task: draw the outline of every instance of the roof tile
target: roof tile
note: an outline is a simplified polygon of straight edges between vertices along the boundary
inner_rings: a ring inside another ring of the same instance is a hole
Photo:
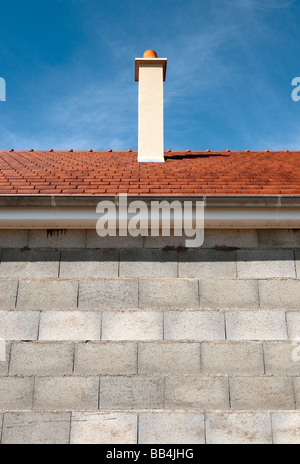
[[[300,195],[300,151],[283,152],[279,151],[207,152],[203,151],[185,152],[174,151],[165,153],[165,163],[137,163],[137,152],[120,152],[96,151],[92,153],[87,151],[33,151],[0,151],[0,195],[27,194],[36,194],[93,195],[127,193],[137,195],[162,195],[166,194],[195,195],[234,195]]]

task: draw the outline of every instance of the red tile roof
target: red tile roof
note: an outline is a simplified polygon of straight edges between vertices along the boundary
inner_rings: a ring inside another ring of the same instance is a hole
[[[282,152],[228,152],[165,152],[165,163],[137,163],[137,152],[79,151],[38,151],[0,151],[0,195],[28,194],[61,195],[96,195],[126,193],[136,195],[166,194],[173,195],[300,195],[300,151]]]

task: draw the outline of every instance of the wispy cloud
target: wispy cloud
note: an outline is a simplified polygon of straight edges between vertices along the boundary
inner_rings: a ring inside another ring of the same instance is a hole
[[[135,113],[132,109],[137,106],[137,96],[134,88],[124,84],[120,78],[118,81],[105,85],[90,83],[80,95],[63,98],[63,99],[55,104],[51,111],[52,124],[58,124],[62,127],[68,129],[69,135],[69,143],[77,136],[75,135],[80,133],[86,147],[86,140],[95,147],[102,148],[119,148],[122,143],[124,148],[131,146],[136,136],[135,132],[137,123]]]
[[[40,120],[38,132],[33,130],[28,133],[24,127],[16,133],[10,127],[2,130],[2,145],[5,139],[6,148],[11,147],[18,149],[27,149],[32,147],[36,149],[45,149],[49,148],[64,149],[72,148],[77,149],[105,149],[109,148],[116,149],[134,148],[137,137],[137,88],[133,85],[128,85],[127,78],[121,75],[116,77],[114,81],[108,83],[96,81],[92,78],[81,88],[77,85],[70,89],[66,87],[66,92],[60,91],[60,96],[55,98],[46,97],[42,104],[36,109]],[[50,73],[48,77],[49,81],[55,81]],[[58,73],[53,70],[54,75]]]
[[[237,4],[238,3],[240,7],[245,8],[249,10],[268,11],[275,9],[289,8],[291,6],[296,3],[296,0],[237,0]]]
[[[68,61],[50,66],[43,77],[36,78],[30,90],[34,94],[34,85],[41,85],[38,95],[27,110],[24,105],[8,118],[3,118],[1,133],[1,147],[29,148],[44,149],[48,148],[101,149],[109,148],[118,149],[137,148],[137,85],[134,81],[134,58],[146,47],[157,48],[158,53],[168,58],[167,80],[165,84],[166,130],[167,143],[173,141],[172,145],[181,150],[190,140],[198,147],[202,139],[212,138],[210,144],[219,146],[231,139],[233,144],[257,145],[261,143],[277,143],[270,135],[273,125],[280,128],[280,117],[284,120],[287,128],[291,117],[290,108],[278,94],[278,86],[284,85],[278,78],[282,57],[276,54],[279,40],[274,32],[271,18],[278,13],[286,14],[297,2],[290,0],[218,0],[203,2],[190,0],[186,2],[172,0],[172,7],[155,0],[142,2],[132,1],[120,4],[120,11],[113,8],[118,2],[103,1],[106,11],[97,0],[69,2],[82,6],[81,30],[85,31],[87,43],[80,43]],[[285,127],[283,123],[278,139],[293,138],[281,133]],[[288,76],[286,93],[289,99],[290,83],[292,76]],[[289,47],[296,40],[287,34]],[[273,78],[274,70],[278,71],[277,80]]]

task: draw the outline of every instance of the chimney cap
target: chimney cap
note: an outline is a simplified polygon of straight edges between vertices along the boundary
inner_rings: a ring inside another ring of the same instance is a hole
[[[147,50],[144,54],[143,58],[135,58],[135,81],[139,81],[139,69],[140,65],[153,65],[157,66],[158,65],[162,65],[163,69],[163,81],[165,81],[166,77],[167,62],[167,58],[157,58],[157,53],[152,50]],[[150,56],[149,57],[148,52],[150,55],[150,51],[151,52],[156,55],[156,58],[154,55]]]
[[[143,58],[157,58],[157,53],[153,50],[146,50],[143,55]]]

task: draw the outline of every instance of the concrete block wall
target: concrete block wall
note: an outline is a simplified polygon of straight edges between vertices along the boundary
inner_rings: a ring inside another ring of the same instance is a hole
[[[0,424],[0,443],[150,443],[155,444],[236,443],[300,443],[300,245],[300,230],[206,230],[204,246],[199,249],[186,249],[182,237],[99,238],[93,230],[48,231],[44,230],[0,230]]]

